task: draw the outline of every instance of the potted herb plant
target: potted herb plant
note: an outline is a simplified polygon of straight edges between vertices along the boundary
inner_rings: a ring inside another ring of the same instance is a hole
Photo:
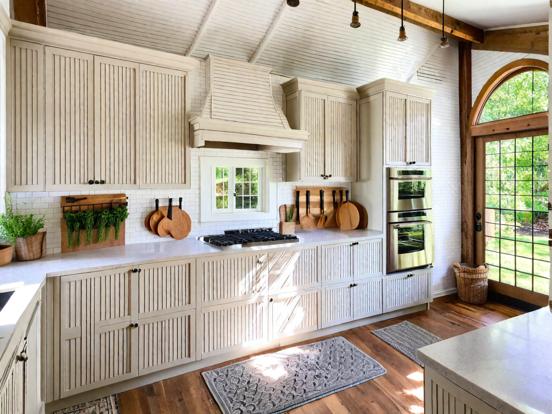
[[[5,213],[0,215],[0,238],[15,246],[16,259],[22,261],[35,260],[42,257],[44,243],[46,232],[41,230],[44,226],[44,218],[31,214],[15,214],[8,199]]]

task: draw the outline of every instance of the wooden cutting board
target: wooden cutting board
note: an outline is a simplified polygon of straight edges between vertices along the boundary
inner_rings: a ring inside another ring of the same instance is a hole
[[[172,225],[173,219],[173,210],[172,199],[173,198],[169,199],[169,203],[168,207],[161,207],[159,211],[162,216],[162,218],[158,223],[156,227],[156,233],[161,237],[165,237],[169,236]]]
[[[351,201],[355,206],[357,209],[359,213],[359,223],[357,229],[367,229],[368,227],[368,214],[367,210],[364,206],[359,203],[355,201]]]
[[[159,209],[159,199],[156,199],[155,202],[155,210],[151,211],[146,217],[144,221],[144,225],[148,231],[152,232],[152,230],[150,224],[151,218],[155,212],[157,212]]]
[[[338,218],[339,227],[341,231],[348,231],[356,229],[358,227],[360,220],[360,216],[358,210],[355,205],[348,200],[349,191],[346,189],[346,201],[339,208],[338,214],[339,220]]]
[[[182,198],[179,198],[179,207],[173,208],[173,220],[172,225],[170,229],[170,236],[177,240],[180,240],[188,236],[191,230],[192,226],[191,219],[187,212],[182,209]]]

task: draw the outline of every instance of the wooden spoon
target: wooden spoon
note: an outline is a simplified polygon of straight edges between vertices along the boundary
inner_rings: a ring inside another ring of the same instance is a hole
[[[324,210],[324,190],[320,188],[320,216],[316,227],[320,229],[325,227],[326,218]]]
[[[308,189],[306,192],[306,210],[305,215],[301,216],[300,222],[302,228],[308,230],[315,229],[316,227],[316,223],[314,218],[310,212],[310,192]]]
[[[155,210],[150,212],[146,217],[144,221],[144,226],[145,226],[147,230],[151,232],[152,230],[150,226],[150,220],[153,214],[159,210],[159,199],[155,199]]]
[[[285,205],[280,205],[279,210],[279,214],[280,222],[285,222],[286,220],[287,210],[287,206]]]
[[[336,190],[332,190],[332,202],[333,208],[326,220],[325,225],[326,228],[332,228],[337,227],[336,218],[336,213],[338,208],[336,198]]]
[[[338,213],[339,217],[339,226],[341,231],[348,231],[356,229],[359,225],[360,219],[359,213],[355,205],[349,201],[349,192],[350,191],[346,190],[346,200],[340,208]]]
[[[157,234],[161,237],[166,237],[170,234],[170,230],[173,222],[173,211],[172,198],[169,199],[169,204],[166,217],[162,218],[162,220],[158,223],[157,228]]]

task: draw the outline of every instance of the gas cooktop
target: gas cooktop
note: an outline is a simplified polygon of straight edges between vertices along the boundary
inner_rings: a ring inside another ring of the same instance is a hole
[[[228,230],[223,233],[225,234],[203,236],[200,240],[217,247],[246,247],[265,246],[281,244],[294,243],[299,241],[298,237],[294,235],[285,235],[275,232],[270,228],[257,228],[253,229]]]

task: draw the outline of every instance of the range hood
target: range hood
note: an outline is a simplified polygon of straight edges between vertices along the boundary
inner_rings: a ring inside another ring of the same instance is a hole
[[[270,76],[271,68],[223,58],[209,56],[207,62],[207,97],[201,113],[191,115],[189,121],[193,147],[206,147],[252,149],[282,153],[299,152],[310,135],[307,131],[291,129],[285,116],[273,98]]]

